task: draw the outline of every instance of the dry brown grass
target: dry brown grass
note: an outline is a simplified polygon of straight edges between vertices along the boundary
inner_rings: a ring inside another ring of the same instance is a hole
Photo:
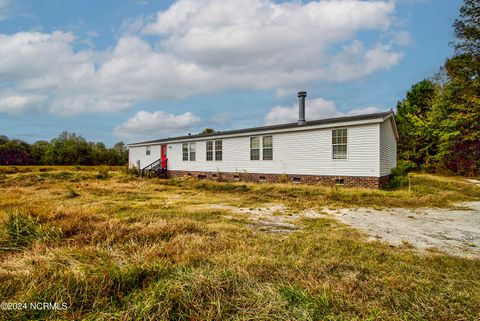
[[[327,320],[476,320],[480,314],[480,262],[443,255],[420,255],[408,247],[394,248],[383,244],[366,242],[363,234],[329,219],[304,219],[302,229],[290,234],[264,233],[246,224],[239,215],[226,218],[227,211],[207,209],[204,204],[222,204],[253,207],[273,202],[285,204],[291,211],[314,208],[349,206],[451,206],[454,202],[479,199],[480,189],[455,178],[441,178],[429,175],[413,175],[411,191],[377,191],[358,189],[337,189],[315,186],[227,183],[181,180],[142,180],[112,169],[106,177],[98,177],[98,168],[37,168],[8,169],[0,181],[0,297],[2,302],[67,302],[68,310],[1,310],[0,317],[5,320],[21,319],[158,320],[213,320],[226,319]]]

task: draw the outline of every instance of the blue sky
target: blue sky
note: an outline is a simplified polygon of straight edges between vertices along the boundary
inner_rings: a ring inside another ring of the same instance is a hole
[[[97,1],[49,0],[0,0],[0,134],[32,142],[41,139],[51,140],[64,130],[77,133],[92,141],[102,141],[110,145],[120,140],[127,142],[197,132],[206,127],[220,130],[296,121],[296,91],[308,90],[306,120],[352,114],[392,109],[413,83],[434,75],[452,51],[448,44],[453,39],[452,24],[458,14],[462,0],[296,1],[250,0],[189,0],[171,1],[151,0]]]

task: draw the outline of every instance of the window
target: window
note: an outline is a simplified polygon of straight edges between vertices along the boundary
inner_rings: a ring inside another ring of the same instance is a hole
[[[218,140],[214,141],[206,141],[206,160],[209,161],[213,161],[215,154],[215,161],[221,161],[222,159],[222,140]]]
[[[207,141],[206,144],[206,160],[209,161],[213,161],[213,141]]]
[[[273,145],[272,136],[263,136],[262,141],[263,139],[263,160],[273,160]]]
[[[336,129],[332,130],[332,158],[335,159],[347,159],[347,129]]]
[[[183,143],[182,145],[182,149],[183,161],[188,161],[189,159],[189,154],[188,143]]]
[[[251,137],[250,140],[251,158],[251,160],[259,160],[260,158],[260,141],[259,137]]]
[[[137,160],[137,169],[140,169],[140,160]]]
[[[216,140],[215,143],[215,160],[217,161],[221,161],[222,159],[222,140]]]
[[[182,146],[182,157],[183,161],[195,161],[196,159],[195,142],[192,142],[188,143],[183,143]]]
[[[150,146],[146,146],[146,155],[150,155],[151,149],[151,147]]]
[[[266,136],[260,137],[250,137],[250,159],[253,160],[261,160],[259,159],[268,160],[273,160],[273,136]],[[260,151],[262,148],[262,158],[261,158]]]
[[[195,142],[191,142],[192,143],[189,143],[190,159],[190,161],[195,161],[196,159]]]

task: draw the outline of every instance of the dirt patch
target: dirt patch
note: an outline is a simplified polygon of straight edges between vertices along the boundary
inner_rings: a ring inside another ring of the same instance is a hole
[[[425,251],[434,252],[439,251],[455,256],[474,258],[480,258],[480,202],[461,203],[454,209],[434,209],[428,208],[415,210],[399,208],[391,208],[379,210],[370,208],[342,209],[331,210],[325,209],[320,212],[313,210],[308,210],[298,213],[292,213],[284,206],[280,204],[269,204],[264,207],[252,208],[245,208],[221,204],[209,205],[209,208],[227,210],[237,214],[243,214],[251,222],[248,226],[270,233],[290,233],[303,228],[298,221],[301,218],[308,218],[331,217],[343,223],[362,230],[369,235],[369,240],[385,242],[395,246],[410,247]]]
[[[480,187],[480,180],[476,179],[466,179],[464,180],[475,185],[479,187]]]
[[[412,246],[421,250],[437,250],[451,255],[465,257],[480,257],[480,202],[461,203],[457,208],[452,210],[442,209],[428,209],[414,210],[395,208],[378,210],[366,208],[330,210],[323,210],[345,224],[364,230],[372,240],[380,240],[396,246]]]
[[[237,207],[223,204],[215,204],[208,207],[217,209],[228,210],[234,213],[241,214],[245,214],[247,219],[251,222],[249,226],[253,227],[265,232],[274,233],[290,233],[295,231],[301,229],[301,225],[295,223],[296,220],[303,217],[321,217],[322,214],[312,211],[307,211],[297,214],[290,213],[284,205],[278,204],[268,204],[264,207],[248,208]]]

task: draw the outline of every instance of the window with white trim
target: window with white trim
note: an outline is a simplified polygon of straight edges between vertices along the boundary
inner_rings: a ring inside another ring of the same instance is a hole
[[[222,140],[216,140],[215,143],[215,160],[218,161],[222,161]]]
[[[262,152],[263,160],[273,160],[273,141],[272,136],[263,136],[262,139],[262,145],[263,149]]]
[[[213,161],[213,141],[206,141],[206,160],[209,161]]]
[[[150,155],[151,153],[151,147],[150,146],[146,146],[146,155]]]
[[[253,160],[260,160],[260,138],[258,137],[251,137],[250,140],[250,155],[251,155],[250,159]]]
[[[190,142],[189,144],[190,160],[191,161],[195,161],[196,159],[196,153],[195,146],[195,142]]]
[[[341,129],[336,129],[332,130],[332,158],[335,159],[347,159],[347,130],[348,129],[345,128]]]
[[[183,161],[188,161],[189,159],[189,152],[188,143],[183,143],[182,146],[182,157]]]

